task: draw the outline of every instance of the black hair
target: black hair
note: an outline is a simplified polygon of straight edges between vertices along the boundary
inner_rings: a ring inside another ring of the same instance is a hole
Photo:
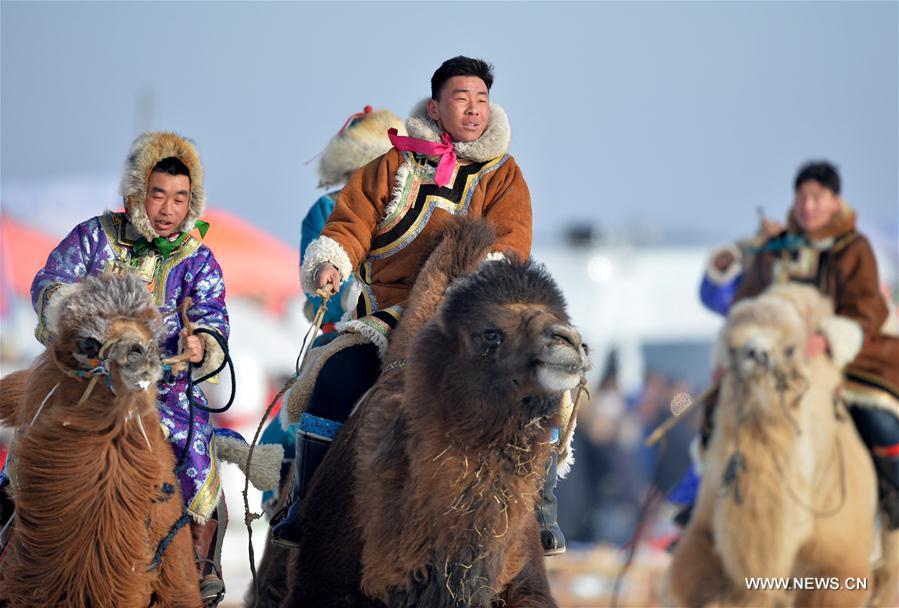
[[[481,59],[469,58],[461,55],[444,61],[434,73],[431,79],[431,98],[438,101],[444,83],[451,78],[457,76],[474,76],[483,80],[489,92],[492,86],[494,78],[492,65]]]
[[[835,166],[827,161],[813,161],[807,163],[801,167],[796,176],[794,183],[794,191],[798,191],[802,184],[808,181],[813,180],[819,182],[821,185],[830,190],[835,194],[840,194],[841,180],[838,172]]]
[[[174,176],[183,175],[190,177],[190,172],[187,166],[178,157],[168,157],[161,160],[156,164],[151,172],[159,172]]]

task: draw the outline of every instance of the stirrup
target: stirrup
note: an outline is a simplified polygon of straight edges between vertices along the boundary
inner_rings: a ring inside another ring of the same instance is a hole
[[[221,569],[213,560],[205,559],[195,561],[198,564],[202,563],[211,565],[212,572],[203,576],[199,581],[201,602],[202,608],[215,608],[224,600],[226,589],[221,574]]]

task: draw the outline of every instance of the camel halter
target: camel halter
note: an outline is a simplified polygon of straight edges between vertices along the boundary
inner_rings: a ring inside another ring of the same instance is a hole
[[[79,406],[88,399],[101,376],[105,376],[107,386],[115,396],[115,389],[112,383],[111,374],[106,359],[107,352],[113,345],[119,342],[121,338],[112,338],[103,344],[99,350],[97,357],[92,358],[80,353],[72,353],[73,358],[79,363],[80,367],[75,369],[68,368],[57,362],[61,370],[69,376],[77,379],[90,378],[90,381],[80,399],[76,402],[75,407]]]
[[[566,448],[570,443],[575,427],[577,414],[585,396],[587,401],[591,398],[589,391],[586,387],[587,381],[586,376],[582,375],[580,380],[576,388],[576,393],[573,400],[573,404],[571,412],[569,416],[565,432],[558,444],[554,448],[560,457],[567,451]]]
[[[736,504],[742,504],[739,482],[739,477],[748,468],[740,448],[740,431],[744,421],[743,389],[745,384],[736,370],[736,365],[732,360],[730,370],[736,379],[738,386],[737,417],[735,429],[735,439],[736,447],[729,459],[723,475],[723,487],[727,489],[732,487]],[[836,433],[834,439],[840,477],[840,497],[836,505],[828,509],[820,510],[802,500],[791,486],[780,461],[772,450],[768,450],[779,476],[791,499],[798,505],[816,517],[826,517],[833,516],[841,510],[846,501],[846,478],[844,453],[840,436]],[[779,397],[778,403],[782,414],[790,424],[796,435],[801,435],[802,430],[790,411],[802,398],[810,386],[806,378],[794,374],[792,378],[801,381],[798,397],[788,407],[785,393],[790,387],[790,379],[776,360],[772,359],[767,370],[774,378]],[[843,403],[840,397],[835,394],[833,400],[835,418],[840,418],[839,407]],[[759,435],[764,443],[768,444],[764,431]]]

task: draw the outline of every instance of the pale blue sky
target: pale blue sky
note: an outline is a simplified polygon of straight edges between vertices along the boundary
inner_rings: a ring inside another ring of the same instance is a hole
[[[846,197],[858,207],[866,229],[895,249],[897,229],[899,26],[896,2],[760,3],[691,2],[645,3],[249,3],[2,3],[2,106],[2,199],[18,215],[30,213],[13,194],[23,185],[75,178],[114,179],[135,134],[145,128],[177,130],[197,140],[207,168],[207,190],[212,203],[243,216],[291,243],[298,243],[300,218],[318,195],[314,164],[305,166],[350,114],[369,104],[403,114],[428,93],[429,76],[442,60],[459,53],[487,58],[497,66],[493,100],[506,108],[513,128],[512,152],[522,166],[532,192],[538,243],[556,242],[566,224],[583,220],[617,231],[639,228],[655,231],[667,242],[721,243],[753,229],[759,204],[778,218],[787,211],[796,167],[809,158],[829,157],[842,169]],[[114,199],[79,203],[84,218],[116,203]],[[65,188],[53,194],[65,208]]]

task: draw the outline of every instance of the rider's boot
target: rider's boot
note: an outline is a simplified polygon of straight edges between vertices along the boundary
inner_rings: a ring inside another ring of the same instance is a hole
[[[273,543],[290,548],[299,548],[301,527],[299,521],[299,513],[302,499],[306,496],[306,491],[315,471],[322,461],[331,441],[303,431],[298,431],[296,441],[295,474],[289,503],[285,516],[271,528],[271,539]]]
[[[887,525],[892,530],[899,530],[899,419],[891,411],[873,406],[850,404],[849,411],[863,440],[869,448],[877,471],[880,505],[887,518]]]
[[[201,599],[203,608],[214,608],[224,599],[225,587],[221,575],[221,553],[225,530],[227,525],[227,510],[223,497],[214,516],[203,525],[192,521],[190,525],[199,581]]]
[[[887,518],[887,525],[890,530],[899,530],[899,443],[892,446],[878,446],[873,449],[873,456],[878,475],[880,505]]]
[[[535,512],[540,530],[540,536],[545,555],[556,555],[566,552],[566,541],[561,529],[558,524],[557,511],[558,504],[554,491],[557,481],[557,473],[558,453],[554,446],[552,450],[550,462],[546,472],[543,487],[538,495],[540,499],[535,508]]]

